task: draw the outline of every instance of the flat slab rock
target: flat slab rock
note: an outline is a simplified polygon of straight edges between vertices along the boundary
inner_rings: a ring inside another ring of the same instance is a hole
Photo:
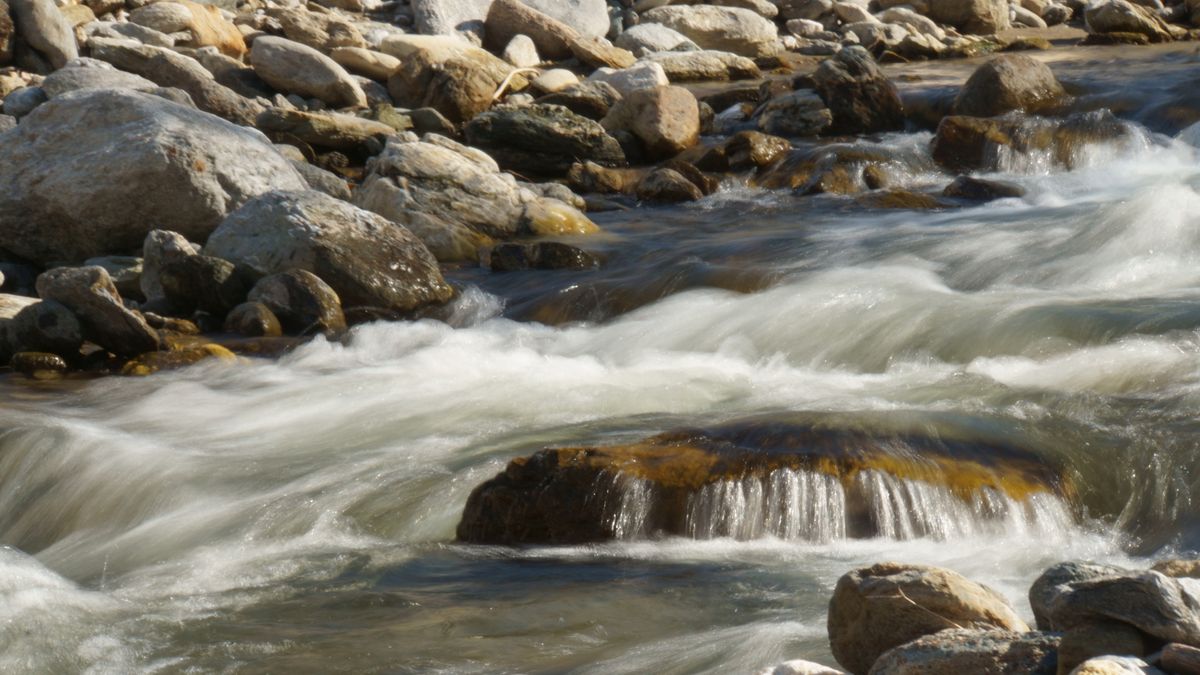
[[[902,430],[863,431],[824,424],[802,416],[775,415],[732,422],[714,428],[674,430],[630,445],[553,448],[513,460],[503,473],[476,488],[469,498],[457,531],[459,540],[474,543],[505,544],[558,544],[606,541],[620,537],[620,525],[612,516],[629,481],[638,481],[650,491],[645,519],[648,535],[687,535],[690,498],[708,486],[727,481],[767,477],[779,469],[831,476],[844,487],[851,512],[865,501],[856,478],[867,472],[881,472],[900,479],[913,479],[941,487],[966,500],[986,489],[1020,500],[1044,492],[1068,497],[1074,491],[1058,469],[1030,450],[970,438],[932,437]],[[879,531],[866,512],[850,515],[850,536],[873,536]]]

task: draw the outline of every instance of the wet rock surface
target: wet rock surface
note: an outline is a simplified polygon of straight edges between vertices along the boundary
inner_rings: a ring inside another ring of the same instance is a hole
[[[504,473],[476,488],[466,504],[457,537],[464,542],[504,544],[559,544],[604,541],[630,535],[621,527],[634,528],[619,517],[622,494],[631,485],[641,485],[650,496],[635,528],[641,535],[697,533],[696,514],[689,516],[688,504],[706,489],[725,481],[764,480],[781,471],[828,477],[847,495],[847,529],[856,536],[871,536],[882,524],[872,519],[860,479],[878,472],[901,479],[912,478],[938,485],[962,500],[987,489],[1020,501],[1036,494],[1057,494],[1072,489],[1054,469],[1026,450],[905,435],[877,435],[784,420],[749,420],[707,430],[693,429],[671,432],[626,446],[548,449],[510,463]],[[922,462],[914,464],[888,450],[894,447],[907,447],[922,454]],[[986,463],[972,458],[988,456]]]

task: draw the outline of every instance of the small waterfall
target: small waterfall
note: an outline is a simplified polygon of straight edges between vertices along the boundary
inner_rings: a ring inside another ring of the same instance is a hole
[[[882,471],[861,471],[848,480],[818,471],[779,469],[762,478],[752,476],[709,483],[687,497],[683,515],[685,536],[697,539],[729,538],[747,540],[771,537],[784,540],[823,543],[854,538],[877,536],[899,540],[926,538],[945,540],[990,534],[1021,535],[1054,535],[1072,530],[1075,521],[1067,504],[1051,492],[1033,493],[1021,501],[993,488],[983,488],[965,497],[946,486],[894,476]],[[607,521],[616,539],[631,540],[653,536],[663,501],[649,481],[627,478],[614,481]]]
[[[773,472],[764,480],[749,478],[733,481],[722,481],[705,486],[690,499],[687,518],[687,534],[700,540],[726,536],[745,540],[771,536],[783,539],[825,542],[846,538],[847,497],[841,483],[836,477],[821,473],[781,469]]]

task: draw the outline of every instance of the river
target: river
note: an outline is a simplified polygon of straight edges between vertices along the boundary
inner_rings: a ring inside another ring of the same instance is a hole
[[[276,361],[205,365],[141,379],[107,379],[42,388],[9,381],[0,387],[0,637],[2,672],[746,673],[793,657],[833,664],[824,630],[827,604],[836,578],[858,564],[889,560],[944,565],[1001,590],[1028,619],[1027,586],[1048,564],[1072,558],[1145,566],[1150,556],[1200,547],[1200,472],[1200,152],[1168,125],[1151,125],[1120,146],[1090,146],[1070,172],[1029,157],[1013,157],[995,177],[1023,185],[1025,197],[934,211],[879,210],[839,195],[803,197],[732,181],[697,204],[596,214],[606,233],[585,245],[607,259],[599,271],[492,274],[466,268],[449,274],[464,290],[446,320],[359,325],[344,342],[312,341]],[[935,430],[948,425],[1019,442],[1064,465],[1079,494],[1054,517],[966,527],[941,537],[650,538],[584,546],[506,548],[456,544],[453,535],[468,494],[513,459],[547,446],[627,442],[669,429],[786,410],[867,420],[900,417]],[[861,140],[902,157],[904,187],[922,189],[950,182],[928,158],[928,131]],[[1196,67],[1175,52],[1161,59],[1164,68],[1187,75]]]

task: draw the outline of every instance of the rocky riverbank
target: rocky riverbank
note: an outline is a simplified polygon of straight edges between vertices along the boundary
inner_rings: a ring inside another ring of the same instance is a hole
[[[1171,559],[1156,562],[1150,570],[1135,570],[1085,562],[1065,562],[1048,568],[1029,588],[1029,600],[1036,626],[1029,627],[1001,595],[950,570],[930,566],[883,563],[850,571],[839,580],[829,605],[828,626],[830,645],[837,662],[853,675],[953,675],[964,673],[1064,675],[1126,675],[1149,674],[1194,675],[1200,671],[1200,561]],[[763,671],[759,675],[836,675],[843,672],[810,661],[791,661]]]
[[[1095,98],[1066,89],[1042,60],[1009,53],[984,62],[952,98],[905,95],[880,64],[1050,47],[1036,31],[1073,22],[1091,44],[1162,42],[1190,38],[1188,3],[947,1],[911,3],[803,0],[701,4],[572,2],[335,1],[318,3],[68,2],[13,0],[0,10],[0,261],[0,361],[31,378],[52,379],[71,372],[146,374],[165,367],[287,349],[285,336],[336,335],[360,321],[441,315],[456,291],[443,275],[447,268],[477,265],[492,271],[590,269],[605,263],[585,242],[600,229],[586,213],[643,204],[701,200],[732,175],[762,188],[857,196],[867,208],[941,209],[1020,195],[1020,187],[955,174],[995,169],[1014,154],[1040,154],[1069,169],[1087,145],[1123,143],[1136,133]],[[931,157],[950,176],[942,190],[915,192],[896,185],[897,158],[845,142],[847,137],[924,127],[936,127]],[[1182,91],[1170,113],[1177,123],[1200,116]]]

